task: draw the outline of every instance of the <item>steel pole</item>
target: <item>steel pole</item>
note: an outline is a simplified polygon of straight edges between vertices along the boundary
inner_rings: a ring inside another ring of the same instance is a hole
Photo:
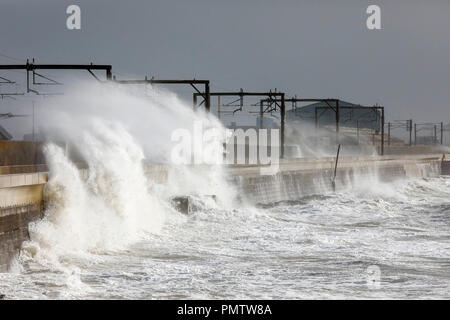
[[[437,125],[434,125],[434,144],[437,144]]]
[[[388,146],[390,146],[390,141],[391,143],[390,139],[391,135],[391,124],[392,123],[388,122]]]
[[[358,145],[360,144],[360,140],[359,127],[359,120],[356,121],[357,129],[356,127],[357,131],[357,141]]]
[[[381,107],[382,114],[381,118],[382,117],[381,121],[382,125],[381,132],[381,155],[384,155],[384,119],[385,121],[384,114],[384,107]]]
[[[417,125],[415,122],[414,127],[414,144],[417,145]]]
[[[340,123],[339,125],[340,119],[340,115],[339,104],[339,100],[336,100],[336,133],[337,143],[339,143],[339,129]]]
[[[261,130],[263,127],[263,101],[260,101],[260,112],[259,127]]]
[[[210,113],[210,92],[209,81],[205,83],[205,107],[208,113],[209,111]]]
[[[221,98],[222,97],[218,96],[218,118],[220,121],[221,117]]]
[[[410,119],[409,122],[409,133],[410,131],[409,138],[409,146],[412,146],[412,119]]]
[[[285,148],[284,150],[285,135],[285,99],[284,92],[281,96],[281,111],[280,109],[281,117],[281,158],[285,158],[284,157]]]

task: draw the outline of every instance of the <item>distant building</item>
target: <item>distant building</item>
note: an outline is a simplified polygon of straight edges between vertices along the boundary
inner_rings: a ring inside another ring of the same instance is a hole
[[[377,132],[381,130],[381,112],[368,108],[364,108],[359,105],[340,100],[339,102],[340,110],[340,127],[367,129],[373,130]],[[286,122],[306,122],[314,124],[315,122],[315,111],[317,107],[318,121],[319,126],[335,126],[336,122],[336,112],[325,102],[318,102],[312,104],[287,110],[286,113]],[[328,103],[334,108],[336,103],[330,102]]]
[[[0,140],[11,140],[13,137],[5,128],[0,125]]]
[[[277,123],[274,118],[264,117],[262,117],[263,123],[263,128],[267,129],[268,128],[277,128],[279,127]],[[259,115],[256,119],[256,127],[258,127],[259,129],[260,123],[260,117]]]

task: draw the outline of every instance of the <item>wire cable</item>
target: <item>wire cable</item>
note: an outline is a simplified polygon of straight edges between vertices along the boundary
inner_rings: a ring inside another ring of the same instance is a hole
[[[24,62],[25,60],[26,59],[21,59],[7,55],[0,52],[0,56],[13,60],[20,62]]]

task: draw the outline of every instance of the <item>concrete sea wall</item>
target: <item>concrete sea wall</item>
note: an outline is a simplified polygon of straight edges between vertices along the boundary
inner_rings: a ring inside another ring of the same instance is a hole
[[[39,219],[43,213],[43,194],[44,186],[47,180],[47,173],[24,173],[22,174],[8,174],[0,175],[0,272],[6,271],[9,263],[13,257],[21,247],[23,241],[29,239],[28,228],[29,222]]]
[[[334,185],[332,182],[334,175],[335,158],[311,159],[299,159],[280,164],[280,170],[275,175],[261,174],[261,167],[249,167],[233,168],[233,181],[248,201],[255,203],[265,204],[282,201],[297,200],[305,196],[328,193],[358,186],[358,184],[365,183],[387,182],[399,179],[416,177],[420,178],[435,177],[441,175],[441,158],[437,156],[424,158],[420,157],[399,157],[393,158],[376,156],[365,158],[343,158],[339,160]]]

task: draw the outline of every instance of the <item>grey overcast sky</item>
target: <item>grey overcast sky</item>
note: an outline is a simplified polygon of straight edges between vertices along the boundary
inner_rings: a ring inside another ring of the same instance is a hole
[[[282,0],[278,1],[260,0],[129,0],[125,1],[89,0],[0,0],[0,53],[21,59],[35,57],[39,63],[85,63],[89,62],[111,64],[120,77],[149,75],[158,78],[202,78],[211,80],[213,90],[234,89],[262,90],[277,88],[291,95],[307,97],[337,97],[351,102],[370,105],[377,103],[386,106],[388,117],[392,119],[413,118],[418,121],[439,121],[450,122],[450,0],[374,0],[370,1],[358,0]],[[366,25],[366,9],[369,4],[380,5],[382,30],[367,30]],[[66,25],[66,9],[71,3],[81,6],[81,30],[67,30]],[[19,63],[0,55],[0,63]]]

